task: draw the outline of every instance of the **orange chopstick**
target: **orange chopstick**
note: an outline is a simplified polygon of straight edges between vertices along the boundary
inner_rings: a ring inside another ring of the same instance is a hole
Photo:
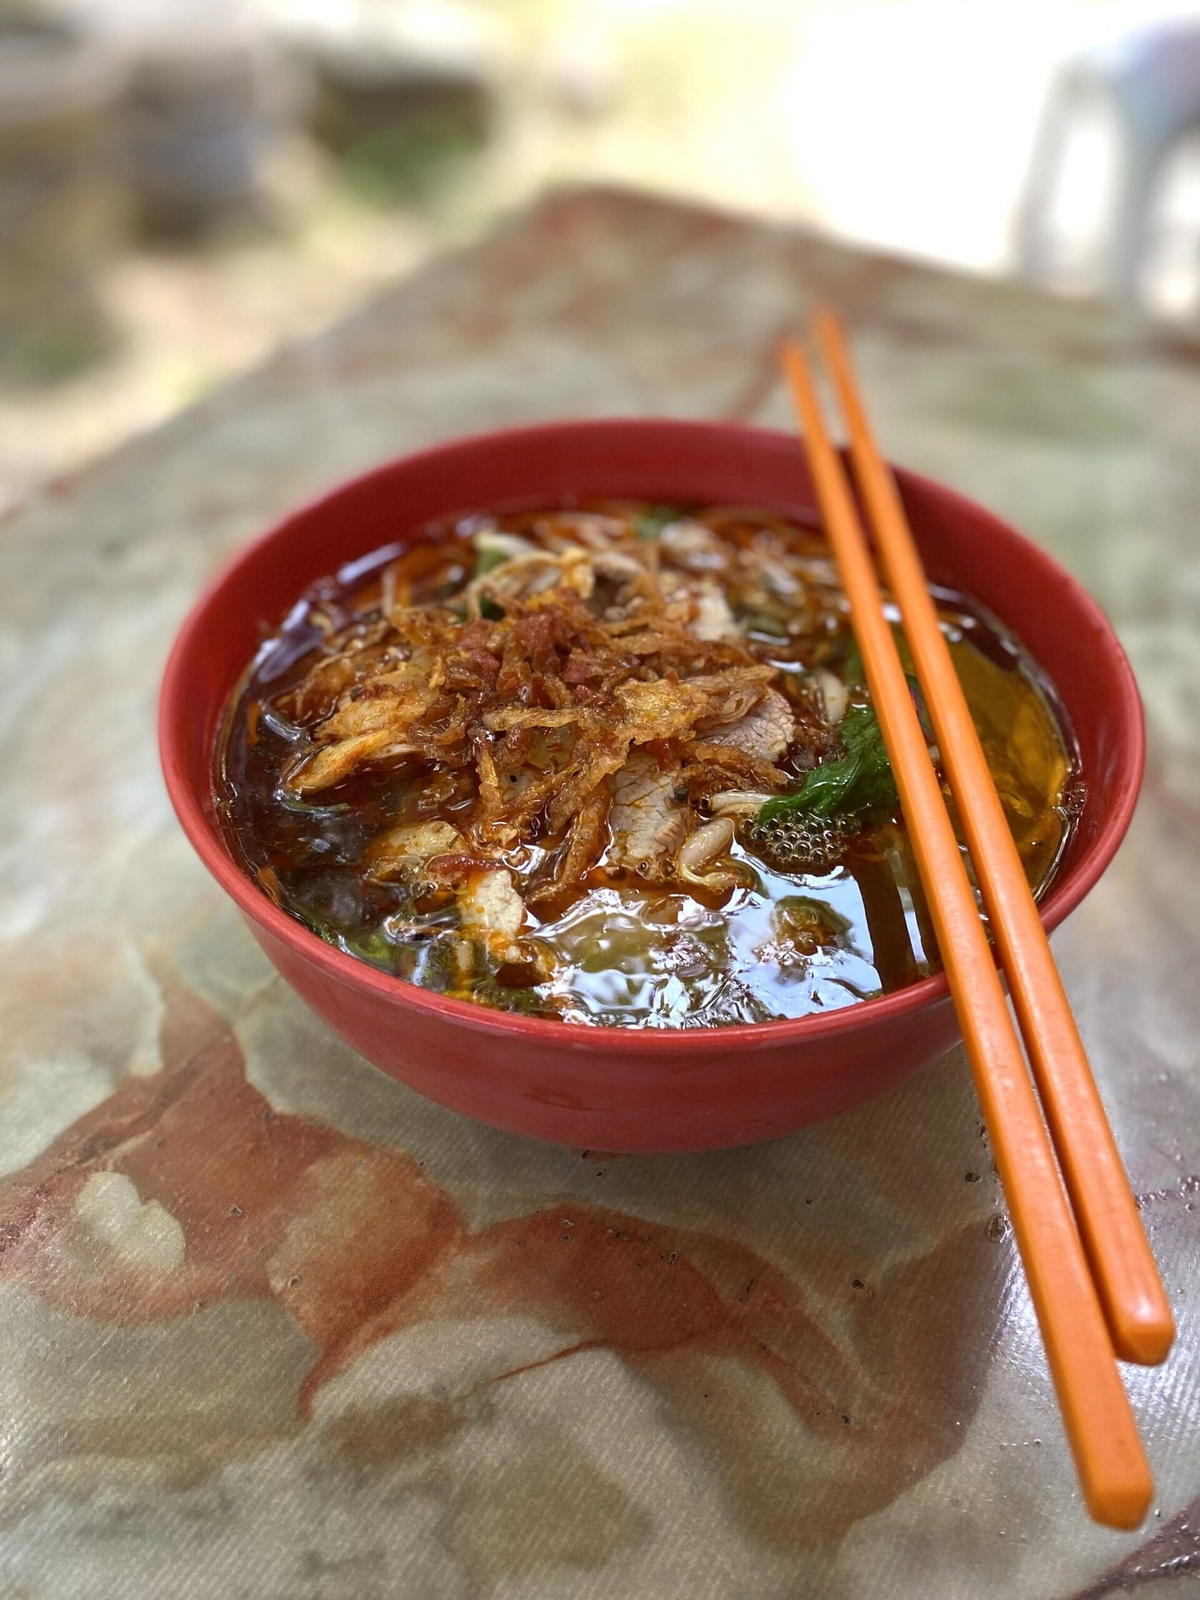
[[[836,319],[826,312],[814,321],[815,337],[831,373],[848,429],[852,461],[886,574],[897,603],[1017,1013],[1046,1117],[1118,1356],[1150,1366],[1164,1360],[1174,1338],[1174,1318],[1057,968],[942,631],[894,479],[878,452],[854,376],[845,337]]]
[[[1152,1479],[1114,1357],[1104,1317],[1037,1100],[902,667],[845,472],[829,438],[802,350],[788,343],[783,355],[804,437],[813,483],[850,605],[852,623],[891,764],[1004,1191],[1069,1440],[1088,1507],[1097,1521],[1125,1529],[1140,1524],[1150,1502]]]

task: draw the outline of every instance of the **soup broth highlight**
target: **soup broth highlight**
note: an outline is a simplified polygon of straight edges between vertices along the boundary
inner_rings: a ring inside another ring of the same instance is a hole
[[[337,947],[415,984],[498,1008],[579,1023],[672,1028],[766,1021],[836,1008],[910,984],[938,967],[928,916],[833,560],[818,530],[762,509],[599,502],[576,509],[473,516],[403,546],[387,547],[313,586],[259,651],[229,710],[214,781],[225,830],[247,870],[280,906]],[[1078,808],[1079,787],[1068,742],[1035,666],[999,624],[963,595],[937,590],[940,617],[1031,885],[1039,894],[1050,881]]]

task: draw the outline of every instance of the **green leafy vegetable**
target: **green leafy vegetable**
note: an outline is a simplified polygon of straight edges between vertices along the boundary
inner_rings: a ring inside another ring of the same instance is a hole
[[[487,621],[498,621],[503,619],[505,615],[504,609],[488,595],[484,595],[480,601],[480,614]]]
[[[855,637],[851,634],[848,651],[844,662],[841,675],[844,682],[848,687],[864,686],[866,682],[865,668],[860,648]]]
[[[851,818],[860,821],[875,813],[890,813],[897,805],[897,792],[877,716],[872,707],[854,706],[846,713],[839,730],[846,754],[812,769],[805,777],[802,787],[796,793],[776,797],[767,802],[758,813],[758,822],[766,823],[776,818]]]
[[[746,632],[759,635],[763,637],[782,642],[787,640],[789,636],[787,621],[766,612],[750,612],[738,618]]]
[[[511,554],[501,548],[480,542],[477,546],[477,552],[474,579],[482,577],[512,559]]]
[[[342,934],[339,941],[348,952],[376,965],[391,966],[395,955],[395,947],[380,930],[368,930],[352,934]]]
[[[677,520],[682,514],[679,508],[667,505],[656,505],[648,508],[638,517],[635,527],[636,534],[639,539],[650,541],[658,539],[664,527]]]
[[[918,680],[913,671],[909,648],[901,630],[897,628],[893,630],[909,688],[913,698],[923,730],[928,740],[933,741],[934,734],[923,694]],[[856,639],[851,635],[847,653],[844,659],[841,672],[842,679],[849,688],[865,687],[867,682],[863,659]]]

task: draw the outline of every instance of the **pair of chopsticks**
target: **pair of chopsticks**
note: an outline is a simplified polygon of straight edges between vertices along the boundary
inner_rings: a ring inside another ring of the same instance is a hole
[[[829,370],[845,419],[855,479],[902,622],[1028,1054],[1028,1067],[908,686],[846,471],[830,440],[804,349],[790,341],[782,352],[818,500],[850,606],[851,618],[925,892],[1085,1499],[1094,1519],[1119,1528],[1135,1527],[1146,1514],[1154,1486],[1116,1361],[1156,1364],[1164,1358],[1175,1334],[1172,1314],[1058,972],[941,629],[895,481],[876,448],[839,323],[828,313],[816,317],[811,334]]]

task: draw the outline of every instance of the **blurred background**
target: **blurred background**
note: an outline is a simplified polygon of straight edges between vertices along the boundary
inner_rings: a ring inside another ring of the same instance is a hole
[[[1105,296],[1185,337],[1200,335],[1200,9],[1080,0],[426,0],[0,0],[0,506],[181,407],[291,338],[328,322],[383,281],[474,235],[547,185],[594,180],[634,184],[806,224],[838,238],[978,272],[1022,275],[1060,293]]]

